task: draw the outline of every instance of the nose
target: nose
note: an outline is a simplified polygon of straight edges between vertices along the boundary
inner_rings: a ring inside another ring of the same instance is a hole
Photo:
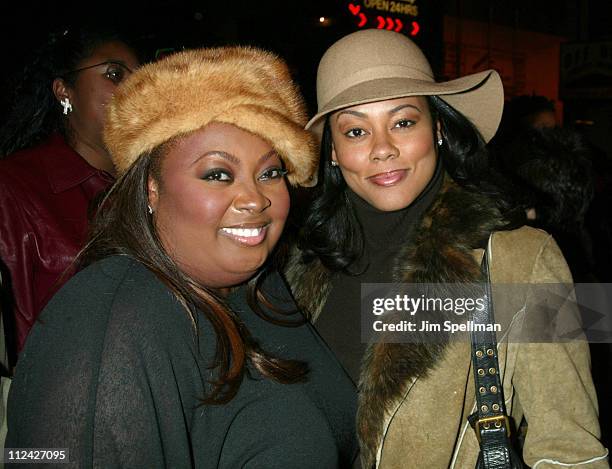
[[[399,149],[394,143],[390,135],[385,132],[376,132],[374,143],[370,153],[370,159],[373,161],[385,161],[389,159],[393,159],[399,157]]]
[[[262,190],[263,189],[255,184],[246,185],[246,184],[241,187],[240,191],[234,199],[234,208],[240,212],[249,212],[258,213],[262,212],[271,206],[271,201]]]

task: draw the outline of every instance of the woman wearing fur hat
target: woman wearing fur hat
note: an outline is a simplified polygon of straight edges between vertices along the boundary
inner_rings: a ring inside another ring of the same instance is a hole
[[[479,454],[479,442],[467,419],[476,409],[470,340],[433,343],[361,343],[361,284],[391,282],[426,284],[482,281],[480,264],[486,247],[493,283],[572,282],[565,262],[553,239],[547,233],[527,227],[511,230],[503,214],[509,210],[488,180],[484,146],[497,130],[503,106],[503,89],[498,73],[490,70],[443,83],[434,81],[431,69],[421,50],[404,35],[382,30],[367,30],[347,35],[329,48],[320,62],[317,80],[318,112],[307,125],[322,137],[318,187],[302,228],[301,250],[296,252],[285,272],[297,303],[311,316],[319,333],[337,355],[349,376],[359,385],[357,425],[363,467],[474,468]],[[588,347],[585,342],[509,344],[507,336],[499,337],[498,356],[507,412],[518,425],[524,416],[529,425],[522,455],[527,465],[540,468],[573,465],[592,468],[607,467],[607,453],[598,440],[597,404],[589,369]],[[513,303],[496,309],[496,321],[507,325],[539,313],[527,296],[512,298]],[[493,399],[499,388],[480,388],[480,392]],[[498,420],[505,433],[511,429]]]
[[[87,265],[49,302],[26,345],[9,398],[8,448],[66,448],[69,467],[222,468],[251,467],[347,467],[356,458],[357,446],[354,431],[356,397],[354,385],[343,375],[333,356],[292,304],[286,288],[270,263],[290,206],[286,180],[295,185],[308,182],[316,164],[314,139],[305,129],[305,107],[284,63],[272,54],[254,48],[233,47],[182,52],[138,70],[117,90],[109,109],[104,135],[119,177],[97,214],[93,233],[81,257]]]

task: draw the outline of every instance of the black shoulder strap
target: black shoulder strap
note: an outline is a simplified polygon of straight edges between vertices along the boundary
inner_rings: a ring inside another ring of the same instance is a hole
[[[473,367],[477,406],[476,412],[470,416],[469,420],[475,431],[481,448],[477,468],[496,469],[519,467],[522,465],[514,466],[519,458],[514,454],[510,444],[510,426],[505,407],[497,353],[497,344],[495,328],[490,326],[489,330],[473,330],[471,334],[472,350],[472,363]],[[470,329],[481,329],[477,326],[494,325],[494,313],[491,289],[489,265],[489,252],[487,248],[484,254],[481,269],[485,282],[483,286],[485,308],[481,310],[475,309],[472,313],[471,319],[474,326]]]

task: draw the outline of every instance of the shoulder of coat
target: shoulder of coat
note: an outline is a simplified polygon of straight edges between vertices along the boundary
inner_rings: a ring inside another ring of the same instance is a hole
[[[551,235],[544,230],[528,226],[523,226],[517,229],[506,231],[498,231],[493,234],[492,245],[492,249],[501,249],[519,252],[530,252],[533,250],[535,255],[540,251],[542,247],[550,241]]]
[[[505,283],[524,282],[529,280],[535,264],[541,252],[552,239],[551,235],[543,230],[525,226],[514,230],[495,232],[491,241],[491,270],[494,281]]]

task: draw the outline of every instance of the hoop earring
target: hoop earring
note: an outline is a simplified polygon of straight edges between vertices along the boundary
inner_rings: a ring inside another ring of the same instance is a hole
[[[153,214],[153,210],[151,206],[148,204],[147,203],[148,213],[152,215]]]
[[[68,97],[64,97],[60,102],[63,108],[63,114],[66,115],[73,111],[73,107]]]

